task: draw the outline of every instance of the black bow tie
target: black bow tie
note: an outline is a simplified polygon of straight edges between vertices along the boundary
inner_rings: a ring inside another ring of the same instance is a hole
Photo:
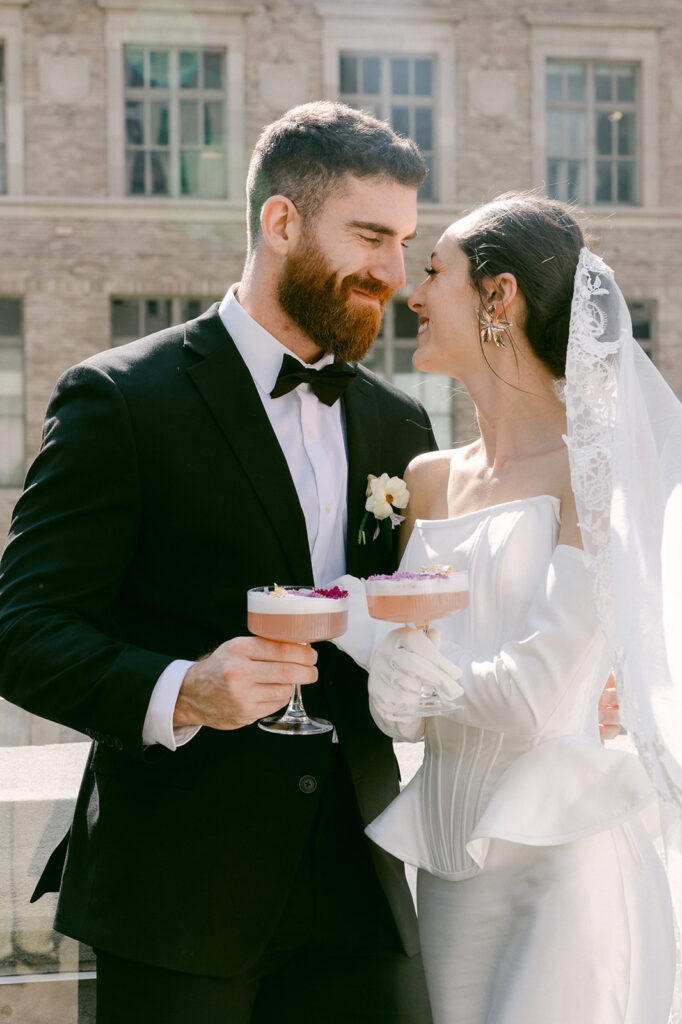
[[[318,370],[305,366],[292,356],[285,354],[274,388],[270,393],[271,398],[277,398],[290,392],[301,383],[308,383],[319,400],[330,407],[339,398],[357,375],[357,370],[342,361],[337,361]]]

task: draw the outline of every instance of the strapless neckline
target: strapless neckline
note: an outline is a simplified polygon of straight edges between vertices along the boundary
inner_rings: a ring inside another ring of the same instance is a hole
[[[493,514],[499,511],[507,511],[524,504],[548,502],[553,505],[557,522],[560,522],[559,512],[560,506],[560,499],[554,495],[546,494],[540,494],[499,503],[466,513],[441,519],[427,519],[415,518],[415,525],[443,525],[462,521],[486,514]]]

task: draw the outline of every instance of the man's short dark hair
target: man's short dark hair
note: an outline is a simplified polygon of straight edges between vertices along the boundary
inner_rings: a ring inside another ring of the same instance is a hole
[[[265,202],[272,195],[284,195],[294,203],[304,219],[313,218],[333,192],[341,187],[342,180],[347,173],[359,177],[383,177],[411,187],[419,187],[427,174],[426,166],[414,141],[395,133],[386,123],[339,102],[317,101],[292,108],[278,120],[265,127],[257,143],[250,163],[247,181],[247,221],[250,253],[260,233],[260,213]]]

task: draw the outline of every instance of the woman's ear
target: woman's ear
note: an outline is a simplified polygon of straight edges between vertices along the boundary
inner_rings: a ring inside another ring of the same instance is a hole
[[[293,202],[285,196],[277,195],[268,198],[261,209],[260,219],[262,236],[263,240],[274,253],[281,256],[287,256],[297,243],[301,225],[301,220],[299,212]]]
[[[482,282],[486,305],[494,305],[498,314],[508,310],[519,292],[515,276],[510,273],[503,273],[491,278],[487,278]]]

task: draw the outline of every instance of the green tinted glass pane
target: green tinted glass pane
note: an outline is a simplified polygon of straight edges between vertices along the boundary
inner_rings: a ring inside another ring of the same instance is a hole
[[[197,88],[199,83],[199,51],[180,51],[179,58],[179,75],[181,88]]]
[[[621,161],[617,167],[617,201],[623,203],[633,203],[635,199],[635,167],[633,162],[629,161]]]
[[[152,194],[159,195],[167,195],[170,191],[169,168],[169,155],[167,151],[153,151],[150,155],[151,187]]]
[[[546,190],[550,198],[562,198],[559,188],[559,182],[561,171],[561,164],[559,160],[547,160],[547,179]]]
[[[414,62],[414,91],[417,96],[432,96],[432,80],[433,60],[417,59]]]
[[[385,351],[381,340],[376,340],[363,361],[363,364],[376,373],[380,375],[385,375]]]
[[[434,146],[433,139],[433,132],[432,111],[430,107],[417,107],[415,110],[415,140],[417,144],[422,151],[428,151],[433,150]]]
[[[144,53],[142,49],[130,47],[125,47],[124,56],[125,83],[128,88],[142,87],[144,84]]]
[[[612,122],[608,113],[602,112],[596,114],[596,123],[595,127],[596,131],[596,152],[600,155],[611,155],[613,143]]]
[[[419,321],[418,315],[411,310],[406,302],[398,301],[394,301],[394,333],[396,338],[407,338],[412,339],[416,338]]]
[[[613,100],[613,84],[612,71],[609,66],[597,66],[595,69],[595,95],[598,102],[608,102]]]
[[[619,155],[626,156],[634,155],[635,149],[635,123],[634,114],[630,113],[624,113],[622,117],[617,123],[617,136],[618,140],[617,151]]]
[[[610,202],[613,200],[612,177],[612,162],[600,161],[596,165],[596,190],[595,194],[596,202]]]
[[[362,58],[362,74],[363,82],[362,91],[367,94],[378,94],[380,91],[380,81],[381,73],[380,60],[377,58]]]
[[[562,100],[562,91],[563,75],[561,65],[549,60],[546,65],[546,95],[549,102]]]
[[[151,87],[167,88],[169,80],[169,55],[168,51],[156,51],[154,50],[150,52],[150,76],[149,83]]]
[[[113,339],[135,339],[141,334],[139,320],[140,308],[138,299],[111,299],[111,333]]]
[[[567,144],[567,153],[571,155],[583,155],[585,152],[585,114],[580,111],[568,111],[566,114]]]
[[[182,100],[179,105],[180,119],[180,145],[199,145],[199,102],[191,100]]]
[[[197,299],[188,299],[183,302],[181,307],[182,311],[182,317],[183,321],[197,318],[210,304],[207,300]]]
[[[548,110],[546,117],[546,144],[548,154],[555,155],[561,155],[564,151],[564,112],[555,110]]]
[[[342,94],[358,93],[358,62],[357,58],[348,56],[340,56],[340,89]]]
[[[567,201],[585,202],[585,167],[582,162],[574,161],[567,161],[565,165],[567,180],[566,193],[565,197]]]
[[[646,341],[651,339],[651,322],[652,316],[650,307],[648,303],[640,302],[628,303],[628,306],[632,321],[633,336],[639,341]]]
[[[180,183],[181,193],[185,195],[199,195],[199,150],[188,150],[182,152],[180,156]]]
[[[407,59],[393,59],[391,62],[391,90],[394,95],[409,95],[409,63]]]
[[[565,66],[566,80],[566,97],[569,102],[584,102],[585,98],[585,92],[586,70],[584,65],[575,65],[571,64]]]
[[[223,53],[215,51],[208,51],[203,53],[204,79],[203,85],[205,89],[222,89],[223,75]]]
[[[20,337],[22,333],[22,300],[17,298],[0,298],[0,336],[5,336]]]
[[[164,101],[162,102],[151,102],[150,107],[151,135],[151,145],[167,146],[169,142],[169,124],[168,120],[169,112],[168,103]]]
[[[223,105],[221,101],[207,101],[204,105],[204,145],[221,145],[223,138]]]
[[[418,191],[418,201],[432,201],[436,199],[436,190],[434,176],[433,156],[427,154],[422,154],[428,172],[425,180]]]
[[[144,145],[144,107],[142,102],[134,101],[127,101],[125,106],[126,138],[128,144],[133,145]]]
[[[143,151],[137,151],[126,153],[126,193],[132,195],[145,193],[145,155]]]
[[[223,198],[226,194],[226,163],[224,153],[213,150],[205,150],[200,154],[199,167],[199,188],[201,196],[209,198]]]
[[[391,123],[394,130],[398,133],[404,136],[409,136],[410,132],[409,115],[409,109],[406,107],[393,106],[391,112]]]
[[[617,100],[621,102],[628,103],[634,102],[635,98],[635,68],[618,68],[616,72],[616,90]]]

